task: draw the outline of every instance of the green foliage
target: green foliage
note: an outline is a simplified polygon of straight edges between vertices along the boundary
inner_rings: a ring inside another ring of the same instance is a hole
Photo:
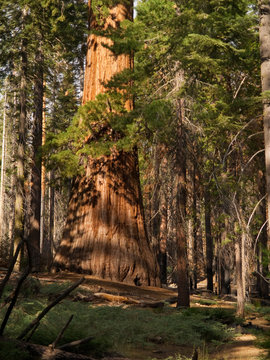
[[[206,305],[209,306],[217,304],[217,301],[210,299],[200,299],[197,301],[196,302],[202,305]]]
[[[270,355],[270,331],[265,329],[257,330],[256,334],[257,338],[257,346],[258,346],[266,350],[267,354],[262,358],[268,359]],[[263,316],[263,318],[269,322],[270,320],[270,307],[268,306],[262,306],[259,304],[258,306],[250,305],[248,310],[253,313],[255,311],[261,315],[259,316]]]
[[[44,296],[52,295],[56,295],[62,292],[70,286],[71,286],[71,282],[66,282],[66,281],[62,283],[55,283],[47,284],[46,286],[42,286],[41,290],[41,294]]]
[[[61,2],[50,0],[36,2],[31,0],[26,1],[22,0],[16,2],[16,7],[13,2],[8,0],[1,1],[0,11],[1,27],[0,27],[1,51],[1,71],[13,70],[15,64],[20,61],[20,52],[22,39],[26,39],[28,56],[32,61],[37,48],[41,47],[45,58],[45,63],[48,64],[53,54],[57,52],[63,56],[63,49],[65,52],[64,59],[69,60],[74,59],[74,54],[78,55],[80,47],[79,42],[84,38],[84,34],[87,30],[87,6],[84,2],[75,0],[71,2],[66,0]],[[32,37],[33,33],[35,33],[36,37]],[[73,21],[76,16],[76,23]],[[31,67],[35,64],[31,63]]]
[[[11,360],[17,359],[18,360],[29,360],[33,358],[30,355],[26,350],[22,350],[14,340],[14,342],[11,340],[4,339],[0,340],[0,359]]]
[[[105,306],[93,307],[86,303],[73,302],[66,299],[49,312],[43,320],[33,336],[32,341],[40,344],[47,345],[53,341],[72,313],[76,315],[65,333],[61,343],[65,343],[88,336],[93,336],[93,341],[79,349],[85,353],[99,355],[108,351],[123,351],[123,349],[141,347],[150,349],[153,345],[152,339],[160,336],[165,343],[179,345],[189,344],[195,346],[202,346],[205,342],[212,343],[226,341],[231,338],[232,334],[220,321],[225,316],[222,312],[218,313],[218,309],[191,309],[180,312],[174,309],[166,308],[160,312],[142,309]],[[13,312],[5,335],[15,338],[37,315],[47,304],[46,294],[49,297],[59,294],[68,284],[62,284],[49,284],[41,288],[41,296],[26,298],[21,298]],[[1,310],[1,318],[4,313],[4,309]],[[81,326],[82,322],[85,326]]]

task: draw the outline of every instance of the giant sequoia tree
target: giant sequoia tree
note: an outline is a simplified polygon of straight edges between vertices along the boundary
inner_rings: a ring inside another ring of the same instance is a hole
[[[73,184],[69,205],[67,222],[60,247],[55,259],[55,267],[62,269],[68,269],[72,271],[83,272],[114,280],[130,282],[140,282],[147,285],[159,285],[157,264],[151,251],[145,229],[139,182],[137,154],[135,149],[131,151],[118,150],[112,146],[110,155],[104,155],[97,158],[88,158],[83,175],[77,176]],[[119,2],[108,7],[105,19],[101,16],[97,17],[100,7],[96,7],[94,2],[89,1],[90,17],[90,29],[93,30],[89,36],[85,77],[83,103],[94,100],[98,94],[106,92],[106,84],[115,74],[132,67],[132,60],[130,56],[125,54],[115,55],[109,48],[112,44],[111,40],[98,33],[97,30],[116,29],[123,20],[132,18],[132,1]],[[91,125],[95,130],[86,141],[90,142],[106,132],[111,141],[118,137],[122,134],[115,134],[104,120],[104,123]],[[131,100],[125,103],[126,110],[130,110],[132,106]]]

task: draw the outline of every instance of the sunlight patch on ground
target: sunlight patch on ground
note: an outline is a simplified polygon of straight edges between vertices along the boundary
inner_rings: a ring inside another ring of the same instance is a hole
[[[244,334],[235,338],[235,340],[231,343],[221,346],[220,351],[215,353],[213,356],[214,359],[221,360],[254,360],[265,354],[265,351],[254,346],[254,342],[256,341],[256,337],[251,334]]]

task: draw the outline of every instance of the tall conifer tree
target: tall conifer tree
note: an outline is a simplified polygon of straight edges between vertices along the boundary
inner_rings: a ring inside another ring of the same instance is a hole
[[[67,222],[60,247],[55,259],[55,267],[63,269],[88,273],[105,278],[138,284],[155,285],[159,284],[157,264],[151,251],[145,229],[141,198],[138,169],[137,150],[125,151],[112,146],[110,155],[106,155],[96,158],[88,158],[83,176],[78,176],[74,181],[69,206]],[[83,103],[94,100],[97,95],[106,92],[106,84],[115,74],[132,67],[132,58],[126,54],[114,55],[108,47],[112,46],[112,41],[95,33],[97,30],[116,29],[123,20],[132,18],[133,5],[131,1],[117,3],[108,7],[105,11],[105,18],[97,18],[100,7],[90,0],[89,4],[90,16],[90,28],[92,32],[88,39],[88,46],[85,76]],[[87,141],[91,142],[106,134],[108,141],[113,141],[122,136],[110,128],[105,118],[101,123],[97,121],[91,124],[92,134],[89,134]],[[132,101],[128,99],[125,105],[127,111],[132,109]],[[109,101],[106,107],[110,107]]]

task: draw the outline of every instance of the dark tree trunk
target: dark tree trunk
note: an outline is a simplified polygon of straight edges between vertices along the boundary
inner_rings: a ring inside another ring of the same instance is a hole
[[[84,176],[77,177],[73,185],[69,206],[67,223],[59,250],[55,259],[55,268],[66,269],[78,272],[83,272],[108,279],[155,286],[160,284],[158,266],[157,262],[150,248],[149,242],[146,234],[140,189],[137,154],[136,150],[129,152],[112,150],[112,154],[95,159],[89,159],[86,167]],[[112,44],[110,40],[91,33],[88,40],[88,50],[85,77],[83,103],[95,99],[96,95],[106,91],[103,83],[107,81],[115,74],[132,66],[132,61],[128,55],[114,56],[102,43]],[[132,17],[132,1],[129,1],[129,6],[119,4],[110,9],[110,15],[107,19],[105,27],[109,24],[115,27],[124,19]],[[96,23],[92,13],[90,19],[90,27],[95,27]],[[127,110],[132,107],[132,103],[126,103]]]
[[[220,294],[222,295],[226,295],[231,293],[231,288],[230,269],[227,268],[225,264],[222,264],[220,268]]]
[[[270,5],[268,1],[259,0],[258,3],[259,7],[260,21],[259,29],[260,45],[261,69],[261,74],[262,92],[270,92],[270,49],[269,45],[270,39]],[[269,96],[265,96],[263,100],[263,108],[264,130],[265,161],[266,194],[267,217],[268,221],[267,230],[267,246],[269,246],[270,232],[270,103]]]
[[[31,212],[29,226],[30,224],[29,235],[29,250],[32,262],[33,271],[40,271],[40,223],[41,201],[41,160],[38,153],[42,144],[42,127],[43,105],[43,58],[42,49],[38,48],[35,60],[36,62],[36,67],[34,83],[34,102],[35,106],[34,119],[33,144],[33,153],[31,179]]]
[[[151,244],[153,248],[156,255],[159,256],[160,233],[161,219],[160,205],[161,201],[161,178],[160,174],[161,156],[160,146],[156,145],[155,144],[154,149],[153,170],[154,174],[153,195],[152,193],[151,206],[152,214],[151,223]]]
[[[53,260],[53,248],[54,240],[55,220],[55,190],[54,186],[50,184],[49,191],[49,229],[48,240],[46,249],[45,254],[46,252],[46,262],[45,264],[46,268],[50,268],[51,265]],[[49,180],[51,184],[54,180],[54,173],[55,172],[51,171],[49,176]]]
[[[179,103],[179,121],[180,119],[178,134],[178,140],[176,156],[177,182],[177,201],[176,216],[177,222],[176,226],[177,248],[177,264],[178,286],[178,294],[177,307],[190,307],[190,297],[189,288],[190,288],[188,276],[187,255],[187,243],[185,229],[186,205],[187,198],[186,181],[186,162],[185,135],[183,127],[184,109],[184,101],[182,98]]]
[[[160,203],[160,227],[159,248],[159,257],[160,275],[161,283],[163,284],[167,284],[167,204],[166,197],[164,193],[160,194],[161,198]]]
[[[213,291],[213,241],[211,231],[211,200],[209,190],[206,184],[205,193],[205,222],[206,244],[206,259],[207,281],[207,289],[211,291]]]
[[[267,250],[268,244],[267,232],[267,228],[268,227],[264,226],[261,232],[261,234],[259,239],[259,243],[257,247],[258,253],[258,266],[257,270],[266,278],[268,274],[268,266],[267,262],[263,258],[263,251]],[[259,293],[261,297],[266,298],[269,296],[269,284],[265,281],[264,281],[262,277],[257,277],[257,286]],[[266,189],[264,173],[260,171],[258,175],[258,184],[260,196],[263,197],[265,193],[265,187]],[[263,200],[260,204],[259,208],[259,212],[264,224],[267,218],[266,211],[266,200]]]
[[[24,183],[25,177],[24,178],[25,166],[25,133],[26,129],[27,93],[27,63],[28,65],[27,56],[27,40],[23,37],[21,45],[21,58],[20,81],[20,111],[18,131],[18,138],[17,159],[16,163],[17,167],[16,182],[15,209],[15,217],[14,240],[14,249],[16,249],[18,245],[24,236],[24,213],[25,205],[24,207],[25,191]],[[22,12],[22,23],[24,27],[24,25],[27,14],[27,10],[24,8]],[[20,258],[15,266],[18,268],[20,264]]]
[[[11,151],[10,172],[11,170],[10,189],[12,189],[10,196],[10,205],[8,231],[8,238],[10,245],[9,255],[8,260],[10,262],[13,256],[14,251],[14,246],[15,240],[14,242],[15,230],[15,212],[16,190],[16,181],[17,177],[16,170],[16,157],[17,151],[16,147],[17,141],[17,125],[16,112],[18,107],[16,94],[14,94],[13,101],[11,116],[12,121],[11,128]]]
[[[193,199],[192,204],[193,210],[192,208],[193,228],[193,247],[192,251],[193,265],[193,285],[194,289],[197,289],[197,284],[198,278],[197,274],[198,268],[198,239],[198,227],[199,223],[198,218],[197,205],[198,189],[196,175],[196,166],[194,163],[193,168],[193,182],[192,195]]]
[[[236,276],[237,296],[237,315],[243,317],[244,317],[245,295],[245,290],[243,281],[242,262],[243,261],[242,254],[242,243],[243,243],[242,239],[236,239],[235,242],[235,270]],[[242,234],[242,238],[246,235]]]
[[[155,252],[157,256],[160,269],[160,280],[162,284],[167,284],[167,196],[166,185],[164,180],[166,176],[167,168],[168,164],[166,155],[168,154],[166,150],[163,146],[157,145],[155,146],[154,163],[154,177],[153,192],[151,202],[151,207],[153,214],[151,221],[151,236],[152,234],[151,244],[154,248]]]
[[[228,243],[228,236],[232,231],[232,225],[229,221],[229,216],[224,219],[224,220],[220,225],[220,238],[218,244],[218,270],[219,274],[218,275],[219,282],[218,286],[219,290],[219,294],[226,295],[231,293],[231,285],[232,271],[235,267],[234,262],[234,258],[235,248],[231,242]],[[224,213],[224,209],[221,209],[220,215]]]

